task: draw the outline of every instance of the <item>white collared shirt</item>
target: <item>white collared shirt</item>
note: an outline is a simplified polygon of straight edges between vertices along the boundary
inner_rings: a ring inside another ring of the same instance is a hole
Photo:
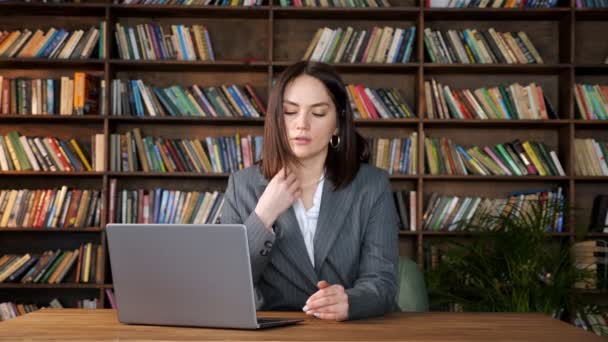
[[[305,244],[308,255],[311,262],[314,268],[314,245],[313,245],[320,208],[323,187],[325,176],[322,174],[313,197],[313,205],[310,209],[306,210],[300,198],[299,198],[294,202],[293,207]]]

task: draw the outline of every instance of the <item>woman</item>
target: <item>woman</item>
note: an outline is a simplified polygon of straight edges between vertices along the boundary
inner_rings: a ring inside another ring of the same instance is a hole
[[[319,318],[339,321],[381,315],[396,308],[395,297],[397,289],[398,235],[397,218],[387,172],[364,163],[370,158],[366,142],[354,129],[352,113],[344,84],[338,74],[327,64],[302,61],[286,68],[271,93],[265,125],[262,160],[259,164],[232,174],[228,181],[221,218],[221,223],[244,223],[247,230],[253,280],[260,299],[257,304],[259,310],[300,310]]]

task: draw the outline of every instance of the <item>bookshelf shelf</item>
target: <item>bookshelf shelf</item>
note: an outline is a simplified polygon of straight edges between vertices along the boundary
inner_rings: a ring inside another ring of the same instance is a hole
[[[564,18],[570,14],[570,8],[526,8],[522,9],[500,8],[424,8],[423,11],[425,19],[434,20],[513,20],[517,19],[530,20],[556,20]]]
[[[608,233],[589,233],[587,236],[589,237],[598,238],[608,239]]]
[[[604,74],[608,74],[608,64],[576,64],[575,67],[575,72],[579,75],[585,75]]]
[[[577,8],[573,11],[577,20],[603,20],[608,19],[608,8]]]
[[[97,284],[77,284],[73,283],[57,284],[32,284],[10,283],[0,283],[0,289],[99,289],[103,288],[103,285]]]
[[[356,126],[373,127],[378,126],[401,127],[412,127],[417,125],[421,121],[417,118],[407,118],[405,119],[355,119],[354,122]]]
[[[423,119],[422,121],[425,126],[432,127],[503,127],[507,126],[515,128],[541,128],[546,129],[547,127],[558,128],[567,126],[570,124],[570,120],[561,119],[549,120],[515,120],[493,119],[487,119],[489,120],[481,119],[463,120],[457,119]]]
[[[70,60],[19,58],[0,58],[0,74],[8,77],[55,78],[81,71],[92,73],[106,80],[106,104],[109,109],[112,79],[138,79],[160,86],[197,84],[207,86],[250,82],[265,103],[274,81],[283,70],[301,58],[318,28],[325,26],[333,28],[351,26],[356,29],[370,29],[375,26],[407,27],[415,26],[417,30],[410,63],[333,63],[347,83],[398,89],[417,117],[405,119],[355,119],[355,125],[365,136],[386,137],[407,137],[417,131],[420,143],[423,136],[437,138],[445,136],[460,144],[475,145],[497,144],[517,138],[542,141],[556,151],[568,177],[522,176],[460,176],[424,174],[424,149],[418,149],[418,175],[394,174],[389,177],[394,190],[416,191],[416,228],[422,227],[425,199],[432,192],[451,195],[504,196],[513,191],[562,187],[567,202],[585,207],[582,223],[569,218],[564,221],[564,233],[547,233],[550,238],[573,239],[578,228],[587,225],[594,195],[608,192],[608,177],[576,176],[574,139],[592,137],[607,139],[608,120],[576,120],[576,104],[571,90],[575,83],[605,83],[608,65],[602,64],[608,47],[605,37],[608,27],[608,9],[576,9],[573,1],[561,2],[560,7],[544,9],[505,9],[485,8],[445,9],[423,8],[424,2],[397,0],[392,8],[288,8],[275,5],[256,7],[182,6],[176,5],[119,5],[110,0],[101,0],[93,3],[0,3],[0,31],[43,26],[85,28],[104,19],[107,23],[107,58]],[[223,173],[172,172],[109,172],[111,152],[106,148],[106,172],[0,172],[2,188],[49,189],[65,184],[75,188],[101,190],[102,203],[101,226],[81,229],[0,228],[0,247],[22,250],[26,247],[39,251],[57,247],[68,248],[92,239],[104,247],[103,284],[0,284],[0,289],[27,289],[28,294],[34,290],[62,289],[71,300],[81,297],[83,293],[96,292],[101,302],[108,304],[103,289],[112,288],[104,228],[108,218],[110,182],[115,177],[119,190],[161,187],[168,189],[224,190],[229,174]],[[123,134],[140,126],[144,136],[203,138],[207,135],[229,135],[235,133],[261,135],[265,118],[213,117],[131,117],[107,115],[74,116],[22,115],[0,115],[0,135],[15,130],[25,135],[45,135],[77,138],[83,141],[92,134],[103,133],[108,144],[112,134]],[[556,120],[479,120],[433,119],[426,117],[424,82],[432,78],[455,89],[482,87],[506,83],[538,83],[560,117]],[[546,64],[440,64],[429,62],[423,43],[424,28],[438,30],[474,28],[482,31],[490,27],[502,32],[525,31],[541,54]],[[119,60],[114,34],[114,23],[130,25],[151,22],[161,24],[208,24],[216,61],[142,60]],[[425,231],[400,231],[401,253],[423,264],[423,245],[429,239],[471,237],[471,232]],[[590,237],[608,239],[608,233],[592,233]],[[40,239],[40,233],[51,233]]]
[[[578,120],[574,120],[575,127],[579,128],[580,129],[592,128],[594,129],[598,126],[608,126],[608,120],[584,120],[576,119]]]
[[[481,181],[493,181],[506,182],[566,182],[570,180],[570,177],[556,176],[492,176],[470,175],[426,175],[422,177],[426,181],[468,181],[472,182]]]
[[[0,227],[0,233],[6,232],[10,232],[12,233],[17,232],[30,233],[28,232],[43,233],[54,233],[52,234],[59,233],[97,233],[103,231],[103,228],[97,227],[73,228],[35,228],[31,227],[29,228],[25,227],[19,228],[8,228]]]
[[[34,58],[0,58],[0,68],[19,68],[23,67],[32,68],[52,68],[56,67],[67,68],[77,68],[80,70],[99,70],[103,71],[104,64],[104,60],[96,59],[56,59]]]
[[[414,7],[405,7],[375,8],[333,8],[329,7],[321,8],[306,8],[286,7],[274,6],[272,11],[276,19],[339,19],[347,16],[349,20],[355,19],[376,20],[408,20],[417,19],[420,14],[420,8]]]
[[[105,174],[102,172],[77,172],[55,171],[0,171],[0,177],[20,177],[24,176],[43,177],[101,177]]]
[[[396,63],[392,64],[388,63],[369,63],[365,64],[361,63],[331,63],[338,71],[347,72],[380,72],[384,71],[397,72],[417,72],[421,64],[417,63]],[[296,61],[280,61],[274,62],[271,64],[279,71],[296,62]]]
[[[176,5],[141,5],[119,4],[112,4],[108,6],[114,15],[123,17],[128,16],[133,17],[137,16],[144,17],[152,16],[169,17],[185,17],[208,18],[241,18],[246,19],[259,18],[268,18],[270,11],[270,6],[264,6],[208,6],[190,5],[186,6]]]
[[[249,118],[245,119],[236,117],[139,117],[117,116],[112,116],[107,119],[111,122],[121,123],[125,122],[148,123],[164,123],[168,124],[173,123],[177,124],[192,123],[208,125],[236,125],[240,126],[247,125],[252,125],[256,126],[263,125],[264,121],[264,118]]]
[[[190,178],[213,179],[228,179],[229,174],[225,173],[208,173],[186,172],[176,172],[172,173],[166,172],[167,173],[159,172],[145,172],[107,172],[106,174],[111,177],[121,178],[136,177],[163,178]]]
[[[483,233],[476,232],[454,231],[428,231],[424,230],[426,231],[422,231],[422,235],[431,236],[442,236],[447,237],[451,236],[460,237],[465,237],[479,235]],[[555,232],[546,233],[547,238],[569,238],[572,234],[568,232],[563,232],[559,233]]]
[[[266,71],[269,63],[261,61],[232,61],[228,60],[218,61],[190,61],[168,60],[152,60],[143,61],[131,60],[111,59],[109,62],[110,66],[115,68],[116,71],[127,70],[160,71],[248,71]]]
[[[35,115],[27,114],[29,115],[13,114],[0,114],[0,122],[8,122],[13,121],[17,122],[22,121],[30,122],[34,121],[37,122],[56,122],[60,123],[65,122],[98,122],[102,123],[105,117],[98,115],[77,116],[75,115]]]
[[[569,64],[450,64],[424,63],[423,68],[424,66],[425,73],[466,73],[470,74],[487,73],[521,73],[545,75],[556,74],[564,71],[568,71],[572,66]]]
[[[575,176],[574,179],[575,181],[582,182],[608,182],[608,176]]]
[[[26,11],[27,15],[42,16],[56,15],[93,16],[105,16],[105,10],[108,6],[103,3],[52,3],[32,2],[28,3],[24,2],[5,2],[0,4],[0,14],[10,14],[23,15],[24,11]]]

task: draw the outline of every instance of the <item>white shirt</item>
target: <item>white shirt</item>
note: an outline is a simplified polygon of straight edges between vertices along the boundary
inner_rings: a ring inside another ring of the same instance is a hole
[[[313,197],[313,205],[310,209],[306,210],[300,198],[294,202],[293,207],[305,244],[309,258],[314,268],[314,247],[313,243],[317,225],[322,195],[323,186],[325,177],[322,174]]]

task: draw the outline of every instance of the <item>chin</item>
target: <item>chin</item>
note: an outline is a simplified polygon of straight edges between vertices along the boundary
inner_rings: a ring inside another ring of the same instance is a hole
[[[291,148],[295,156],[299,159],[309,159],[321,153],[322,151],[315,150],[308,147],[296,146]]]

